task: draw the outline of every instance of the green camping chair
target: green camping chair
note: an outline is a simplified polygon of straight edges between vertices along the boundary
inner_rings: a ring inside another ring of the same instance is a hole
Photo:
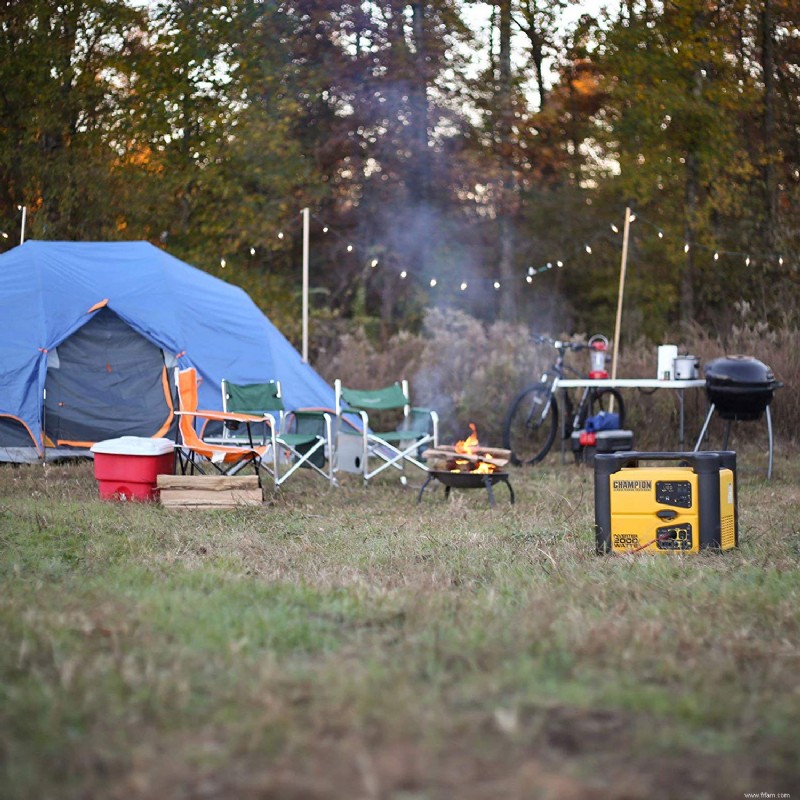
[[[438,415],[431,409],[411,406],[408,383],[405,379],[383,388],[372,390],[360,390],[344,387],[340,379],[335,380],[335,396],[337,423],[336,468],[343,471],[362,473],[365,484],[389,467],[403,472],[401,480],[405,481],[405,466],[410,463],[426,471],[426,465],[419,460],[425,444],[436,448],[438,441]],[[393,414],[399,421],[394,429],[388,430],[387,417]],[[370,463],[377,464],[371,469]]]
[[[223,409],[227,412],[262,415],[265,423],[264,432],[265,444],[269,445],[267,456],[261,460],[261,467],[272,475],[276,489],[301,467],[312,469],[334,485],[333,458],[329,455],[332,444],[332,415],[324,410],[307,409],[287,411],[284,406],[279,381],[249,384],[236,384],[223,378],[222,385]],[[242,439],[242,434],[229,425],[223,436],[227,444]]]

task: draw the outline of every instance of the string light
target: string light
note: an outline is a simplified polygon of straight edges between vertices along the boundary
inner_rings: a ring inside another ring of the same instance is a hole
[[[348,244],[346,250],[347,248],[347,252],[352,252],[353,250],[353,246],[352,244]]]
[[[684,245],[684,252],[687,253],[689,252],[690,248],[689,242]]]
[[[635,222],[637,218],[635,214],[631,214],[629,220],[630,224],[631,223]]]
[[[558,268],[562,268],[564,266],[564,262],[560,260],[559,259],[556,263]]]
[[[465,291],[468,287],[468,286],[467,282],[462,282],[460,285],[460,287],[461,291]]]
[[[533,283],[533,278],[531,275],[527,275],[526,278],[526,282],[530,284]]]
[[[610,226],[611,230],[616,234],[620,233],[619,232],[619,228],[616,225],[612,223]]]
[[[778,260],[779,265],[782,266],[783,266],[784,260],[782,256],[780,256]]]
[[[588,254],[592,254],[592,250],[591,246],[587,244],[586,246],[585,244],[585,250]]]
[[[220,265],[223,270],[226,266],[226,260],[225,258],[221,258],[220,261]]]
[[[716,252],[714,254],[714,260],[717,261],[719,260],[719,254],[720,253]]]
[[[4,232],[1,233],[3,234],[1,234],[4,239],[8,239],[9,237],[8,233]]]
[[[373,259],[370,264],[371,267],[374,268],[378,266],[378,259]]]
[[[495,281],[493,284],[495,290],[499,290],[501,285],[498,281]]]
[[[664,238],[664,234],[663,231],[659,230],[658,232],[658,236],[661,240],[662,239]]]
[[[402,272],[401,270],[400,277],[401,279],[405,279],[407,276],[407,271],[403,270]]]
[[[745,263],[747,267],[749,267],[751,262],[751,260],[749,256],[747,256],[745,260]]]
[[[324,226],[322,230],[323,232],[323,233],[327,234],[329,230],[330,229],[326,226]]]
[[[435,287],[437,285],[437,281],[434,277],[430,280],[430,284],[431,288]]]
[[[255,248],[251,246],[250,251],[251,256],[254,256],[256,252]]]
[[[278,232],[278,238],[282,240],[284,238],[284,234],[283,231],[279,231],[281,232]]]

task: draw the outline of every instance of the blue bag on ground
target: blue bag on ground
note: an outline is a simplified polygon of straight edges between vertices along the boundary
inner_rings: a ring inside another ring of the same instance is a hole
[[[594,432],[619,429],[619,415],[616,413],[601,411],[592,417],[588,417],[585,423],[585,430],[588,432]]]

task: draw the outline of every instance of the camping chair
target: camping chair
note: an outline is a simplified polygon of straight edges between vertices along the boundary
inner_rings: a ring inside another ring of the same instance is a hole
[[[249,430],[251,425],[263,423],[263,415],[235,414],[217,410],[198,410],[198,386],[197,373],[194,367],[175,371],[179,402],[179,410],[175,412],[179,419],[180,444],[177,451],[180,468],[183,475],[188,471],[192,474],[196,471],[204,474],[209,465],[221,475],[234,475],[249,464],[253,465],[261,483],[260,466],[269,445],[256,445],[250,440],[247,444],[231,445],[218,444],[205,441],[197,431],[195,424],[197,420],[243,425]]]
[[[271,468],[266,465],[269,458],[262,460],[261,467],[272,475],[276,489],[300,468],[308,467],[328,480],[332,486],[335,482],[332,457],[326,458],[325,449],[332,447],[332,416],[324,410],[307,409],[287,411],[283,403],[280,381],[250,384],[238,384],[222,379],[223,410],[233,412],[260,416],[266,423],[267,440],[271,459]],[[287,469],[281,475],[281,468],[287,465]]]
[[[430,443],[435,448],[438,442],[438,416],[434,410],[411,406],[407,380],[374,390],[360,390],[344,387],[340,380],[335,380],[335,398],[337,421],[337,469],[361,473],[365,483],[390,467],[403,472],[401,479],[405,482],[405,467],[408,462],[426,471],[426,467],[420,460],[423,445]],[[394,430],[376,430],[375,412],[401,412],[400,422]],[[377,462],[377,466],[370,468],[370,459]],[[372,412],[373,424],[369,421]]]

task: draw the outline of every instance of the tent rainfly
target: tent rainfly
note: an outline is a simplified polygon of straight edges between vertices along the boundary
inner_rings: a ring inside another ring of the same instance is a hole
[[[280,379],[287,408],[334,406],[334,393],[252,301],[243,290],[192,267],[146,242],[76,243],[29,241],[0,256],[0,317],[4,329],[0,338],[0,461],[29,461],[84,451],[95,442],[124,435],[162,437],[173,431],[173,366],[197,368],[200,377],[199,402],[204,408],[221,409],[221,379],[242,383]]]

